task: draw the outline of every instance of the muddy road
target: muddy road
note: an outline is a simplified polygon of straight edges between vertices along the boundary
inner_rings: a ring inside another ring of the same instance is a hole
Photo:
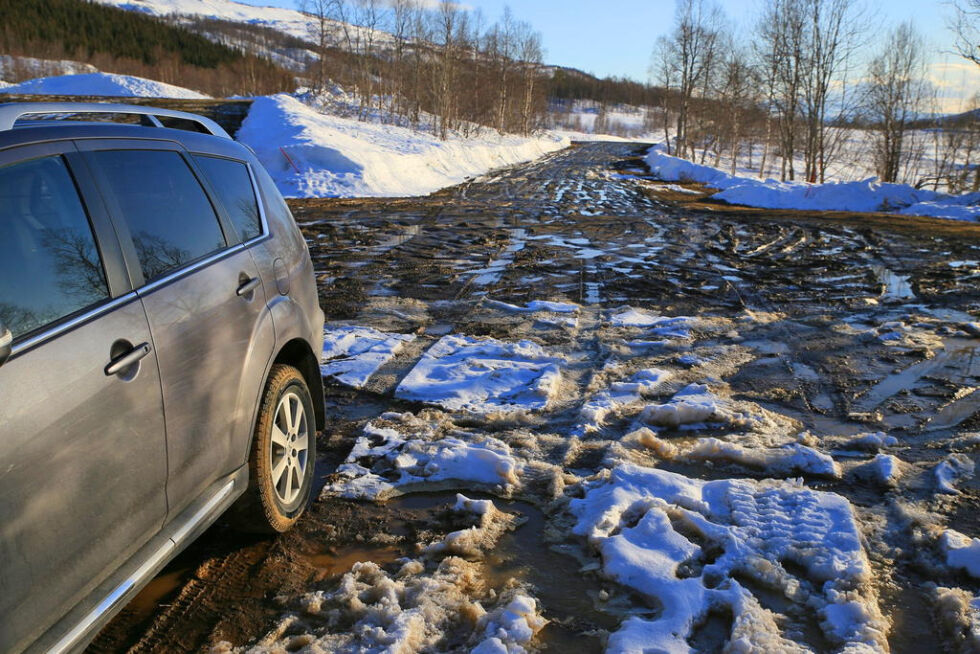
[[[880,652],[971,651],[970,618],[953,600],[977,596],[980,584],[949,556],[949,528],[969,538],[980,536],[980,487],[972,475],[980,439],[980,226],[928,219],[747,210],[712,204],[701,189],[649,180],[633,144],[588,144],[420,199],[294,201],[291,207],[310,244],[329,329],[361,327],[408,335],[357,384],[338,374],[325,379],[329,423],[320,440],[318,498],[295,530],[276,539],[249,538],[218,524],[177,559],[94,642],[89,652],[199,652],[258,646],[260,651],[345,651],[410,643],[409,651],[469,651],[499,623],[503,602],[534,598],[533,638],[499,639],[532,650],[587,652],[625,643],[627,621],[650,626],[670,613],[672,577],[661,590],[615,570],[611,542],[576,528],[575,502],[589,496],[618,467],[645,466],[701,482],[718,481],[753,490],[779,488],[791,504],[811,490],[842,496],[860,541],[851,554],[867,570],[837,579],[866,615],[852,620],[862,634],[835,632],[826,606],[841,606],[807,556],[775,558],[777,581],[739,565],[708,575],[725,545],[703,529],[693,535],[670,514],[674,532],[693,542],[698,553],[672,574],[711,589],[734,587],[746,600],[700,611],[683,639],[696,651],[717,651],[740,630],[764,614],[785,650],[835,651],[859,641]],[[505,385],[512,371],[558,370],[536,378],[533,402],[513,389],[462,403],[467,379],[446,392],[444,380],[419,368],[437,342],[463,356],[476,343],[528,343],[521,350],[502,348],[464,361]],[[433,446],[451,438],[509,465],[499,480],[435,473]],[[458,493],[493,501],[495,522],[452,509]],[[470,526],[484,542],[453,551],[451,535]],[[704,513],[730,530],[727,543],[746,528],[736,518]],[[426,397],[408,387],[406,377],[429,379]],[[408,637],[395,627],[416,620]]]

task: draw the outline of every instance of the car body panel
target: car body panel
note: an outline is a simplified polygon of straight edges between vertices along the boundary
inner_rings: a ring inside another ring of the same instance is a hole
[[[65,593],[46,617],[22,611],[15,614],[0,602],[0,651],[76,651],[83,647],[124,603],[184,546],[210,524],[248,487],[248,457],[259,403],[268,373],[275,362],[291,363],[303,369],[317,408],[317,428],[323,428],[322,384],[317,366],[322,343],[323,320],[306,243],[260,162],[246,148],[228,139],[171,129],[109,124],[60,124],[56,126],[32,126],[0,132],[0,164],[60,151],[71,168],[88,207],[109,283],[112,308],[128,307],[117,320],[141,318],[144,337],[153,353],[142,361],[138,380],[156,389],[142,389],[139,408],[130,406],[137,398],[125,397],[115,409],[59,421],[61,441],[81,444],[97,426],[89,421],[111,417],[101,437],[109,440],[117,430],[138,429],[117,447],[124,453],[126,444],[146,448],[134,454],[149,471],[130,482],[139,488],[139,506],[126,505],[137,521],[152,515],[142,532],[123,519],[121,527],[90,522],[88,530],[67,519],[64,528],[105,548],[107,558],[100,570],[81,567],[69,575],[85,582],[77,591]],[[120,210],[89,153],[101,149],[159,149],[180,151],[211,200],[228,243],[227,248],[145,285]],[[82,317],[56,326],[29,344],[36,352],[15,344],[13,357],[0,367],[0,398],[17,397],[28,354],[47,363],[32,374],[50,375],[25,387],[45,385],[52,402],[61,402],[66,380],[48,356],[69,360],[69,369],[101,361],[96,372],[104,378],[105,342],[117,328],[89,335],[101,322]],[[226,157],[247,163],[260,208],[264,234],[242,244],[233,239],[229,216],[190,152]],[[122,494],[122,480],[108,479],[97,461],[81,457],[71,473],[85,477],[87,502],[105,501],[103,488]],[[12,408],[0,406],[0,488],[6,477],[22,485],[28,482],[4,472],[18,455],[7,447],[25,429],[8,420]],[[58,595],[57,577],[66,575],[60,552],[50,552],[50,585],[25,589],[39,594]],[[25,506],[0,506],[5,540],[21,515],[32,515]],[[0,580],[12,580],[18,558],[0,543]],[[145,415],[132,423],[119,421],[120,409],[156,412],[155,422]],[[106,385],[101,379],[73,390],[69,398],[99,393]],[[258,277],[259,283],[248,298],[235,293],[242,280]],[[288,277],[288,294],[281,294],[275,275],[276,261]],[[74,511],[78,498],[65,495],[67,486],[57,491],[66,510]],[[16,634],[10,626],[14,617],[27,625]],[[108,542],[126,532],[126,544]],[[84,340],[65,350],[77,334]]]
[[[164,414],[155,353],[140,361],[138,374],[128,381],[103,373],[117,338],[136,344],[151,340],[141,301],[133,294],[104,314],[7,361],[0,370],[0,423],[4,429],[0,447],[0,556],[0,617],[0,651],[16,651],[37,634],[37,625],[47,626],[100,582],[161,528],[167,512],[165,489],[167,471]]]

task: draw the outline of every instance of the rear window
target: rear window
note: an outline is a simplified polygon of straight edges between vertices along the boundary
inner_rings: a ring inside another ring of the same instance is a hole
[[[202,155],[195,155],[196,160],[211,181],[220,201],[228,213],[241,241],[248,241],[262,234],[259,210],[251,178],[246,165],[238,161]]]
[[[131,150],[127,151],[99,151],[91,153],[119,205],[132,237],[145,280],[150,281],[222,249],[226,244],[216,213],[199,182],[178,152],[160,150]]]
[[[107,299],[109,294],[105,275],[90,223],[70,173],[61,157],[47,157],[0,168],[0,318],[16,339]]]

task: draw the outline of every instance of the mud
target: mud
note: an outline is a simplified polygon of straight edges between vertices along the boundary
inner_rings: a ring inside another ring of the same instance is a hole
[[[711,202],[698,186],[686,194],[647,178],[635,145],[591,143],[423,198],[291,201],[293,211],[308,241],[327,318],[420,335],[416,343],[382,368],[362,391],[327,383],[328,426],[320,440],[319,486],[346,455],[363,425],[383,412],[420,409],[393,397],[393,389],[430,343],[449,332],[509,339],[528,338],[581,355],[569,378],[581,390],[611,353],[599,333],[601,311],[625,305],[655,308],[666,315],[742,317],[727,341],[751,348],[758,354],[727,377],[736,399],[745,399],[798,420],[818,438],[884,430],[899,439],[902,459],[917,465],[922,480],[891,491],[846,477],[840,480],[807,479],[807,485],[844,494],[868,520],[868,550],[878,578],[883,611],[892,618],[890,641],[894,653],[943,649],[943,635],[935,629],[923,584],[930,581],[979,590],[973,581],[927,563],[935,558],[891,508],[896,500],[930,501],[927,467],[954,451],[976,452],[957,438],[980,425],[980,363],[975,322],[980,314],[980,225],[875,215],[751,210]],[[328,587],[356,561],[370,560],[389,567],[455,527],[443,509],[451,494],[402,497],[379,505],[326,497],[315,502],[294,531],[270,541],[243,536],[219,524],[175,560],[94,642],[89,652],[197,652],[223,640],[242,646],[265,634],[284,609],[283,596]],[[497,583],[516,578],[534,588],[550,624],[538,638],[547,651],[601,651],[605,633],[614,629],[625,612],[596,598],[616,589],[582,565],[550,526],[544,485],[527,489],[519,501],[495,500],[498,508],[526,519],[486,562],[486,576]],[[541,299],[573,301],[584,306],[574,327],[495,310],[489,299],[518,304]],[[960,496],[930,505],[936,515],[970,536],[980,536],[978,483],[967,481]],[[565,468],[585,472],[598,470],[607,451],[601,434],[586,440]],[[722,645],[731,616],[712,614],[691,641],[699,650],[713,651]],[[674,463],[663,466],[696,477],[765,476],[736,468]],[[549,413],[542,431],[568,434],[577,414],[572,406]],[[717,347],[722,337],[708,335],[698,348]],[[802,615],[797,630],[814,631]]]

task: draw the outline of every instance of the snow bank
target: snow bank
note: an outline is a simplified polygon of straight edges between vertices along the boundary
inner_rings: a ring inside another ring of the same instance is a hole
[[[519,483],[518,474],[522,467],[506,443],[485,434],[473,434],[456,429],[451,422],[440,419],[437,411],[417,417],[412,414],[387,413],[367,424],[344,462],[337,468],[334,478],[324,488],[323,495],[376,500],[381,500],[398,493],[403,487],[420,484],[451,483],[459,487],[472,487],[489,489],[506,494]]]
[[[140,77],[98,72],[37,78],[3,88],[3,93],[20,94],[117,96],[122,97],[149,97],[191,99],[204,99],[210,97],[196,91]]]
[[[394,357],[405,344],[415,340],[415,334],[401,334],[385,333],[369,327],[353,326],[325,329],[323,350],[321,358],[321,374],[326,377],[331,377],[344,384],[356,388],[362,388],[376,371]]]
[[[733,578],[737,575],[778,592],[804,612],[816,611],[824,635],[833,645],[867,651],[887,651],[887,624],[880,612],[871,581],[871,567],[862,546],[860,533],[849,502],[835,493],[817,492],[788,482],[736,480],[699,481],[670,472],[626,464],[583,484],[584,497],[571,500],[569,508],[576,520],[573,532],[585,538],[600,556],[603,574],[662,605],[658,618],[630,617],[609,639],[607,652],[643,653],[652,642],[668,654],[686,654],[692,651],[687,639],[711,610],[730,609],[735,622],[727,651],[804,651],[802,646],[785,638],[772,613],[762,607],[751,591]]]
[[[900,184],[881,183],[872,178],[862,181],[809,184],[801,182],[780,182],[772,179],[762,180],[731,175],[720,170],[668,155],[656,146],[647,153],[646,162],[653,175],[664,181],[673,182],[698,182],[719,190],[712,198],[734,204],[772,209],[828,211],[883,212],[972,221],[980,221],[980,192],[957,197]]]
[[[561,384],[561,366],[565,361],[564,357],[551,355],[540,346],[530,341],[508,343],[489,338],[450,335],[442,338],[426,352],[418,363],[402,380],[395,392],[398,398],[439,405],[450,410],[462,410],[482,414],[526,410],[546,409]]]
[[[466,138],[454,135],[444,142],[430,134],[402,127],[366,122],[319,113],[290,95],[256,98],[236,138],[251,146],[287,197],[362,196],[402,196],[423,195],[497,168],[527,161],[567,146],[567,140],[552,137],[527,138],[487,131],[480,137]]]

